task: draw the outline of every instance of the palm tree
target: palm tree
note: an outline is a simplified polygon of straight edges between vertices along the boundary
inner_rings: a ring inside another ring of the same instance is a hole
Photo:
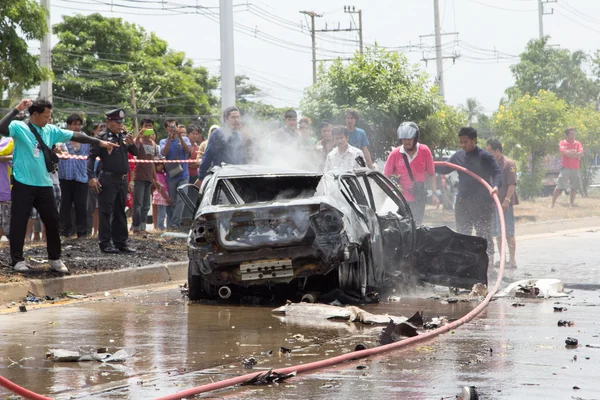
[[[477,100],[476,98],[467,98],[465,104],[460,107],[467,112],[468,116],[468,126],[471,126],[474,121],[479,114],[483,111],[483,108]]]

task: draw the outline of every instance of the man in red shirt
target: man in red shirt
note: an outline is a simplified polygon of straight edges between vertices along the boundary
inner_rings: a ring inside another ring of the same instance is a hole
[[[394,149],[389,155],[384,168],[384,175],[388,177],[394,176],[398,177],[398,183],[404,197],[408,203],[416,223],[422,224],[424,216],[425,206],[427,199],[427,190],[425,184],[428,176],[431,183],[432,191],[432,202],[434,206],[439,206],[439,200],[436,194],[436,179],[433,158],[430,149],[425,145],[418,142],[419,127],[412,122],[405,122],[400,125],[397,131],[398,136],[402,144]]]
[[[553,208],[557,199],[563,190],[567,190],[569,181],[571,186],[570,197],[570,208],[574,208],[574,202],[577,191],[581,189],[580,164],[580,160],[584,155],[584,151],[581,143],[575,140],[575,136],[576,132],[574,128],[570,127],[565,130],[566,139],[560,141],[559,148],[561,155],[561,169],[556,187],[553,194],[551,208]]]

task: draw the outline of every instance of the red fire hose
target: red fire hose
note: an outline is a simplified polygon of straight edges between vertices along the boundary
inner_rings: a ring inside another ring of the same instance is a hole
[[[457,328],[473,319],[482,312],[489,303],[492,297],[498,290],[502,280],[505,261],[505,222],[502,208],[496,193],[491,194],[492,189],[489,184],[477,175],[462,167],[446,162],[435,162],[435,166],[446,166],[472,176],[489,190],[497,207],[500,223],[502,239],[500,246],[500,265],[497,279],[493,287],[481,303],[477,307],[461,318],[453,322],[423,334],[386,345],[345,354],[320,361],[274,370],[279,373],[288,374],[292,372],[301,373],[332,366],[340,363],[383,353],[392,350],[403,348],[413,344],[427,340],[446,332]],[[252,373],[200,386],[155,399],[156,400],[177,400],[199,394],[230,387],[243,383],[261,373]],[[27,399],[36,400],[52,400],[46,397],[36,394],[0,377],[0,385]]]

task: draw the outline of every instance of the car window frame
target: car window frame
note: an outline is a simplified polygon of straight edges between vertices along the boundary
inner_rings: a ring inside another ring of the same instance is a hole
[[[212,198],[211,205],[217,206],[221,206],[240,205],[245,204],[244,202],[235,191],[231,183],[228,179],[218,179],[217,183],[216,181],[214,192]],[[216,204],[216,201],[218,198],[222,189],[224,189],[225,195],[230,203],[226,205],[224,204]]]
[[[397,213],[403,217],[409,216],[412,220],[413,217],[408,204],[398,189],[393,184],[390,180],[378,171],[369,171],[361,175],[364,179],[365,185],[367,189],[372,209],[377,213],[377,207],[374,200],[373,191],[371,187],[371,179],[380,187],[389,198],[391,198],[398,207]],[[406,211],[403,213],[399,212],[401,211]]]
[[[361,186],[356,175],[344,174],[340,176],[340,181],[344,188],[349,191],[350,195],[355,199],[357,205],[361,206],[365,206],[370,207],[368,199]]]

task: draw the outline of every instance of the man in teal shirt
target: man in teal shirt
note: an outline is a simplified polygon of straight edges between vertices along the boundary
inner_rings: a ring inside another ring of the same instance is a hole
[[[60,259],[61,253],[61,244],[59,234],[59,216],[54,197],[53,182],[47,169],[43,151],[31,129],[35,129],[44,143],[50,148],[55,144],[61,142],[73,141],[84,143],[96,144],[111,151],[116,145],[87,136],[83,133],[64,130],[48,123],[51,117],[52,105],[48,100],[22,100],[19,105],[3,118],[0,122],[0,135],[10,135],[14,141],[13,168],[13,176],[14,180],[11,195],[12,199],[10,233],[10,242],[11,264],[16,271],[27,271],[29,267],[24,260],[23,249],[27,224],[32,207],[36,208],[42,221],[46,227],[46,235],[49,264],[53,270],[64,273],[69,271]],[[28,108],[29,118],[28,122],[14,120],[18,113]]]
[[[347,109],[345,115],[345,128],[348,134],[348,143],[352,146],[361,150],[364,154],[366,163],[368,168],[373,169],[374,167],[369,149],[370,144],[364,130],[356,126],[359,120],[359,115],[357,111],[353,109]]]

